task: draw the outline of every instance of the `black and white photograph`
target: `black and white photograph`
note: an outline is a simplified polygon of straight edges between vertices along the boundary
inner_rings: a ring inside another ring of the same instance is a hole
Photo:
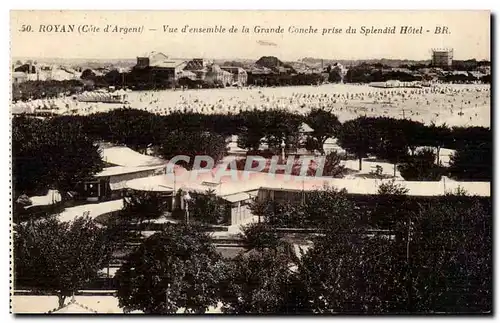
[[[493,315],[493,213],[491,187],[493,172],[492,98],[491,13],[484,10],[450,11],[180,11],[16,10],[10,12],[11,240],[10,310],[12,314],[299,315],[485,315]]]

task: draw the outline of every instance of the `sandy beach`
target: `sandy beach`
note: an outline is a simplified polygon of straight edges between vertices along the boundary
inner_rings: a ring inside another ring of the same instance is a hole
[[[132,91],[127,92],[127,104],[95,103],[78,102],[70,98],[50,100],[52,104],[59,108],[58,113],[65,114],[73,113],[83,115],[126,107],[144,110],[163,115],[178,112],[196,112],[206,114],[225,113],[238,113],[242,111],[255,110],[285,109],[298,114],[305,114],[313,108],[320,108],[330,110],[337,115],[341,122],[361,116],[383,116],[397,118],[407,118],[428,124],[432,122],[439,124],[445,123],[449,126],[481,126],[490,127],[491,122],[490,115],[491,86],[483,84],[436,84],[431,87],[415,88],[377,88],[366,85],[344,84],[326,84],[319,86],[307,86],[252,88],[235,88],[188,90]],[[43,106],[43,102],[32,102],[32,106],[39,104]],[[25,103],[15,103],[14,106]]]

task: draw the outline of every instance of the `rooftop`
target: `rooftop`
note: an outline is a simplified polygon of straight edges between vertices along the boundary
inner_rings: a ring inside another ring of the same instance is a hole
[[[242,193],[254,192],[260,189],[305,191],[320,190],[326,187],[341,189],[346,189],[349,194],[378,194],[378,187],[387,180],[363,178],[340,178],[295,176],[279,174],[274,175],[260,172],[236,171],[229,171],[221,176],[208,171],[178,171],[175,177],[171,175],[161,175],[131,180],[126,183],[127,187],[134,190],[171,192],[173,190],[181,189],[187,191],[204,192],[212,188],[218,196],[224,197]],[[471,195],[490,196],[490,182],[458,182],[444,177],[442,181],[429,182],[409,181],[398,180],[397,182],[409,190],[408,195],[415,196],[433,196],[455,191],[460,187],[464,189]],[[214,187],[206,185],[203,183],[215,182],[220,184]]]
[[[145,155],[139,153],[125,146],[108,146],[105,144],[101,144],[101,157],[104,161],[115,165],[128,167],[147,166],[165,165],[167,161],[157,157]]]
[[[164,60],[166,61],[161,61],[151,64],[151,67],[170,68],[176,68],[186,62],[182,60]]]
[[[94,219],[99,216],[107,213],[122,210],[124,205],[122,199],[118,199],[120,200],[116,200],[99,203],[93,204],[86,204],[73,207],[67,208],[59,215],[59,220],[62,222],[67,222],[72,221],[79,217],[83,216],[84,214]]]
[[[121,175],[130,174],[158,169],[165,167],[165,165],[157,165],[155,166],[128,166],[130,167],[122,166],[117,166],[104,168],[103,170],[95,175],[94,176],[98,178],[101,177],[117,176]]]
[[[165,56],[163,57],[168,58],[168,56],[161,52],[153,51],[149,51],[151,52],[147,52],[140,56],[138,57],[143,57],[150,58],[158,55]]]

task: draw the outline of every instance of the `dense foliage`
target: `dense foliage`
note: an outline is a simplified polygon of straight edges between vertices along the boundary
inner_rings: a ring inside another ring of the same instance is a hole
[[[190,313],[205,313],[210,306],[216,306],[218,298],[218,285],[221,278],[223,265],[220,261],[220,257],[211,243],[209,235],[203,232],[199,227],[188,225],[176,225],[170,224],[162,231],[157,233],[146,239],[138,249],[127,257],[126,261],[115,275],[118,286],[117,296],[121,307],[128,311],[138,310],[148,314],[160,314],[175,313],[179,310]]]
[[[65,192],[73,190],[78,182],[89,178],[102,169],[103,165],[97,146],[92,139],[88,136],[79,123],[64,122],[60,119],[42,120],[24,117],[15,117],[12,122],[12,153],[14,198],[23,193],[30,195],[40,193],[50,188],[59,190],[65,199]]]
[[[230,204],[221,198],[217,196],[213,190],[209,190],[202,194],[191,194],[192,199],[188,202],[189,204],[190,221],[199,222],[205,224],[228,224],[231,213]]]
[[[440,167],[435,164],[436,160],[436,156],[433,150],[429,149],[424,149],[419,151],[412,156],[412,158],[408,158],[405,162],[398,167],[401,175],[405,180],[414,181],[433,181],[440,180],[443,171]]]
[[[293,274],[289,267],[289,259],[281,254],[277,255],[270,251],[265,251],[261,253],[257,252],[251,252],[247,254],[241,254],[230,262],[224,279],[221,283],[221,299],[223,303],[222,311],[225,313],[244,314],[272,314],[287,313],[287,307],[291,305],[290,299],[290,292],[293,287]]]
[[[341,125],[336,115],[323,109],[313,109],[304,117],[304,122],[314,130],[308,135],[313,139],[310,145],[309,150],[313,150],[315,149],[323,153],[324,153],[323,145],[328,138],[332,138],[337,137],[337,134]]]
[[[346,190],[339,191],[334,189],[327,189],[304,193],[298,193],[293,197],[290,195],[288,199],[280,200],[269,199],[257,200],[251,205],[252,213],[257,216],[261,217],[263,221],[273,226],[282,227],[312,227],[319,228],[331,225],[334,230],[342,230],[346,227],[347,223],[355,223],[359,220],[354,212],[355,208],[353,203],[349,199]]]
[[[115,235],[110,231],[99,227],[88,217],[77,218],[73,222],[65,223],[59,222],[55,216],[49,218],[16,225],[13,239],[14,245],[14,266],[15,278],[14,283],[17,288],[24,287],[38,291],[53,293],[59,297],[59,307],[63,306],[65,298],[73,295],[98,277],[98,271],[108,265],[113,251],[118,242]]]
[[[227,151],[225,138],[213,132],[194,130],[190,131],[174,130],[165,136],[163,142],[159,148],[159,152],[162,157],[169,160],[176,156],[179,156],[183,155],[189,157],[189,161],[179,162],[179,164],[189,169],[197,166],[203,168],[208,167],[213,168],[225,155]],[[213,161],[213,165],[207,165],[206,161],[195,166],[195,161],[197,156],[207,156],[211,157]]]
[[[119,215],[125,220],[130,221],[134,221],[139,224],[143,222],[157,219],[164,215],[168,208],[167,205],[167,201],[161,195],[150,192],[143,192],[133,191],[123,198],[124,206]]]
[[[80,93],[87,88],[84,83],[78,80],[66,80],[62,81],[52,80],[46,81],[29,81],[18,83],[13,83],[12,88],[12,100],[21,100],[26,101],[30,99],[36,99],[55,98],[64,95],[71,95]]]
[[[492,142],[484,142],[480,144],[471,144],[461,147],[451,156],[450,163],[450,173],[456,178],[460,180],[470,180],[491,181],[493,177],[492,160],[493,157],[492,152]]]

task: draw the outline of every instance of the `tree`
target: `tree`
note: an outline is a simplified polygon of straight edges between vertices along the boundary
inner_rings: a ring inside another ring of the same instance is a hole
[[[410,312],[431,313],[491,313],[493,307],[492,302],[492,258],[493,236],[491,199],[465,196],[445,196],[424,204],[411,212],[412,228],[409,235],[408,251],[410,263],[410,268],[407,278],[412,295]]]
[[[409,147],[407,136],[408,130],[405,129],[407,122],[396,119],[383,117],[376,118],[372,118],[372,122],[377,139],[374,143],[372,151],[378,158],[386,159],[390,162],[394,164],[394,177],[396,175],[397,164],[403,160],[406,159]],[[407,129],[411,129],[410,125]]]
[[[483,142],[485,143],[475,145],[471,144],[460,148],[451,156],[449,170],[453,177],[463,180],[468,180],[491,181],[493,169],[491,145],[491,142]]]
[[[447,145],[451,142],[452,134],[451,130],[444,124],[438,126],[434,123],[427,127],[425,139],[428,145],[436,148],[437,164],[440,165],[440,149]]]
[[[20,99],[25,100],[47,98],[54,98],[60,96],[60,95],[74,94],[82,92],[85,84],[80,80],[65,80],[61,81],[51,80],[45,81],[29,81],[13,84],[13,92],[12,92],[14,99]],[[35,73],[35,66],[32,66],[25,64],[15,69],[17,71]]]
[[[220,257],[212,243],[209,235],[196,226],[180,224],[168,224],[163,231],[156,233],[148,238],[144,242],[136,251],[129,255],[124,263],[115,276],[118,285],[117,294],[120,306],[127,311],[140,310],[147,314],[160,314],[175,313],[180,309],[190,313],[205,313],[210,306],[216,306],[218,299],[219,284],[223,271],[223,266]]]
[[[24,193],[30,194],[32,192],[36,192],[45,189],[47,185],[46,174],[48,171],[41,158],[33,158],[33,156],[41,155],[40,147],[44,140],[45,131],[41,129],[47,125],[42,120],[23,117],[14,117],[12,121],[12,157],[14,198]]]
[[[179,130],[173,130],[166,135],[160,148],[159,149],[161,155],[166,159],[170,159],[176,156],[185,155],[190,158],[190,162],[183,165],[189,169],[193,167],[194,160],[196,156],[210,156],[214,161],[214,166],[224,157],[227,151],[227,145],[224,137],[215,133],[197,130],[189,130],[191,131]],[[207,165],[200,165],[203,167]]]
[[[342,82],[343,78],[343,76],[341,70],[336,68],[328,72],[328,82],[333,83],[338,83]]]
[[[238,146],[242,148],[250,149],[254,151],[258,151],[261,143],[261,140],[266,134],[265,112],[261,111],[245,111],[240,113],[242,120],[242,124],[239,129],[238,134]]]
[[[93,136],[95,140],[102,140],[121,145],[125,145],[140,152],[144,152],[148,146],[161,144],[166,131],[161,117],[149,112],[135,109],[118,109],[103,113],[97,113],[86,118],[85,123],[85,131]]]
[[[273,252],[266,251],[262,252],[251,252],[247,254],[241,254],[234,259],[228,267],[226,277],[221,286],[221,297],[223,304],[222,310],[224,313],[245,314],[274,314],[283,313],[283,309],[287,307],[289,294],[293,275],[290,269],[289,259]]]
[[[319,151],[324,154],[323,146],[325,142],[328,138],[335,137],[341,125],[338,119],[335,115],[330,112],[323,109],[312,109],[305,117],[304,122],[311,127],[314,131],[309,135],[315,138],[318,144]]]
[[[451,134],[452,140],[447,144],[447,148],[454,149],[464,148],[464,147],[469,145],[476,146],[485,143],[491,143],[493,138],[491,129],[484,127],[452,127]]]
[[[263,200],[255,200],[251,205],[252,214],[257,216],[265,222],[273,226],[282,227],[302,227],[306,225],[308,220],[305,215],[303,206],[298,203],[290,201],[276,201],[269,199],[265,199]]]
[[[85,69],[82,73],[80,77],[82,79],[87,79],[91,80],[95,78],[96,76],[95,72],[91,69]]]
[[[378,194],[383,195],[405,195],[410,191],[401,184],[397,184],[395,180],[393,178],[391,181],[385,182],[380,184],[378,190]]]
[[[369,220],[370,225],[378,229],[384,229],[394,231],[395,222],[401,217],[405,215],[401,210],[405,210],[410,208],[407,193],[410,191],[401,184],[396,183],[395,179],[381,183],[378,188],[378,195],[372,197],[375,202],[373,209],[368,212]]]
[[[305,286],[305,293],[308,297],[312,310],[316,313],[335,313],[339,314],[356,313],[372,314],[398,311],[398,306],[405,306],[405,296],[404,291],[401,287],[402,281],[402,268],[404,264],[395,248],[394,243],[380,235],[373,237],[364,237],[360,235],[350,235],[343,234],[332,236],[327,235],[315,241],[314,246],[302,259],[299,269],[299,278]]]
[[[190,204],[189,209],[190,214],[192,219],[201,223],[206,224],[224,224],[228,223],[230,215],[230,208],[225,200],[217,196],[213,190],[208,190],[203,194],[197,194],[192,196],[192,200],[188,202]]]
[[[239,234],[239,236],[242,240],[245,249],[250,250],[254,249],[260,251],[271,249],[275,251],[280,243],[280,239],[275,230],[270,225],[263,223],[253,223],[247,225],[242,228],[242,233]]]
[[[377,138],[377,134],[375,133],[372,120],[365,117],[359,117],[359,118],[347,121],[343,123],[338,134],[338,139],[340,146],[350,153],[355,154],[359,161],[359,170],[362,170],[362,158],[365,158],[372,150],[374,146],[374,142]]]
[[[58,221],[56,217],[46,219],[31,221],[22,224],[16,225],[14,236],[14,269],[15,275],[14,279],[16,286],[46,292],[55,293],[58,297],[59,307],[63,307],[65,298],[70,296],[98,277],[98,271],[108,265],[117,242],[114,235],[105,229],[98,227],[89,217],[82,217],[68,223]]]
[[[167,203],[166,199],[161,197],[160,195],[153,192],[139,192],[135,191],[122,199],[124,202],[124,207],[120,213],[121,220],[135,220],[139,226],[145,221],[157,219],[164,215],[167,210]]]
[[[290,228],[290,227],[307,228],[315,228],[329,230],[333,232],[350,230],[360,219],[359,215],[355,211],[355,206],[351,200],[347,198],[347,191],[328,188],[309,192],[297,193],[302,195],[302,201],[274,201],[270,199],[265,199],[258,201],[254,201],[251,208],[253,214],[264,218],[264,222],[272,226]]]
[[[323,174],[320,176],[338,177],[342,177],[345,171],[345,168],[341,163],[342,160],[340,155],[335,151],[331,151],[328,155],[325,156],[325,163],[323,169]]]
[[[308,151],[313,152],[316,150],[318,151],[322,151],[323,148],[316,138],[310,136],[306,136],[304,144],[305,147]]]
[[[266,119],[266,133],[265,138],[269,147],[276,150],[281,149],[281,144],[285,142],[285,148],[292,149],[298,147],[299,137],[299,130],[302,123],[302,117],[291,113],[285,110],[272,110],[267,112]]]
[[[15,117],[13,121],[13,139],[12,143],[13,177],[15,196],[23,193],[32,193],[51,188],[59,190],[63,198],[67,197],[65,192],[73,190],[78,183],[88,179],[101,170],[103,166],[98,147],[90,137],[85,134],[80,123],[69,123],[57,118],[52,120],[40,120],[23,117]]]
[[[435,152],[431,149],[425,148],[407,159],[405,162],[398,167],[402,177],[406,180],[413,181],[432,181],[439,180],[441,176],[441,172],[439,167],[435,165],[436,157]]]
[[[346,189],[340,190],[332,188],[328,188],[320,190],[316,190],[308,193],[303,204],[304,210],[303,210],[307,223],[311,226],[329,230],[331,234],[338,232],[345,232],[351,230],[359,220],[359,216],[355,213],[355,206],[353,202],[348,199]]]
[[[448,195],[419,200],[395,199],[390,200],[400,212],[394,214],[395,220],[389,233],[371,231],[369,235],[362,230],[352,230],[347,233],[327,234],[314,240],[314,246],[299,262],[298,279],[304,283],[305,291],[314,312],[329,313],[492,313],[492,212],[491,199],[459,195],[455,196]]]

